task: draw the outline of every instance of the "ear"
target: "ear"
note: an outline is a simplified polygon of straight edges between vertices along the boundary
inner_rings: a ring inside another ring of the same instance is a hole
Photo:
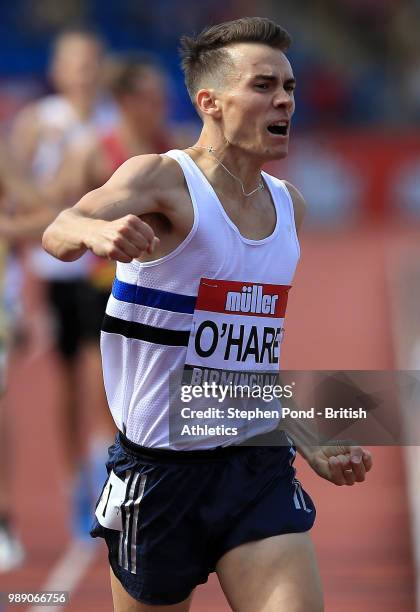
[[[199,110],[205,115],[211,116],[214,118],[219,118],[221,115],[220,101],[217,96],[215,91],[212,89],[200,89],[196,95],[196,103]]]

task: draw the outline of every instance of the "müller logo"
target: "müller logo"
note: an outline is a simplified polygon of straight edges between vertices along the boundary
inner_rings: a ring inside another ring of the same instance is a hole
[[[225,310],[227,311],[264,314],[275,314],[276,302],[279,297],[278,293],[274,295],[264,294],[262,285],[252,285],[250,286],[244,285],[241,292],[229,291],[227,295]]]

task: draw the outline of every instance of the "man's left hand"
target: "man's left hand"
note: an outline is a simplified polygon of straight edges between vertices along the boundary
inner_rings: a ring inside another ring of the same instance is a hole
[[[338,486],[346,485],[351,486],[358,482],[362,482],[366,479],[366,474],[372,467],[372,457],[370,452],[359,446],[339,445],[323,446],[314,451],[308,462],[318,475]]]

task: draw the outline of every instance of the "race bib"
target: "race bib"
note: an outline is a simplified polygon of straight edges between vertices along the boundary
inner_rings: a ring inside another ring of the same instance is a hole
[[[202,278],[200,284],[186,357],[186,366],[220,369],[234,371],[270,371],[277,372],[279,368],[280,345],[284,330],[283,326],[290,286],[229,281]]]
[[[126,483],[116,476],[112,470],[104,489],[100,500],[96,509],[95,514],[99,522],[103,527],[119,531],[123,531],[121,512],[121,508],[124,502],[126,494]]]

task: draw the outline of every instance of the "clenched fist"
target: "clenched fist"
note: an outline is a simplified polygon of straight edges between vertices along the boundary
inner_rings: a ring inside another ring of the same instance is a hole
[[[315,451],[309,461],[309,463],[316,473],[322,477],[339,486],[346,485],[351,486],[357,482],[364,482],[366,474],[372,467],[372,457],[369,451],[359,446],[339,445],[323,446]]]
[[[135,215],[130,214],[114,221],[101,221],[90,234],[88,239],[85,244],[92,252],[98,256],[117,261],[128,263],[139,256],[144,252],[151,254],[159,240],[155,235],[153,230],[150,226]]]

